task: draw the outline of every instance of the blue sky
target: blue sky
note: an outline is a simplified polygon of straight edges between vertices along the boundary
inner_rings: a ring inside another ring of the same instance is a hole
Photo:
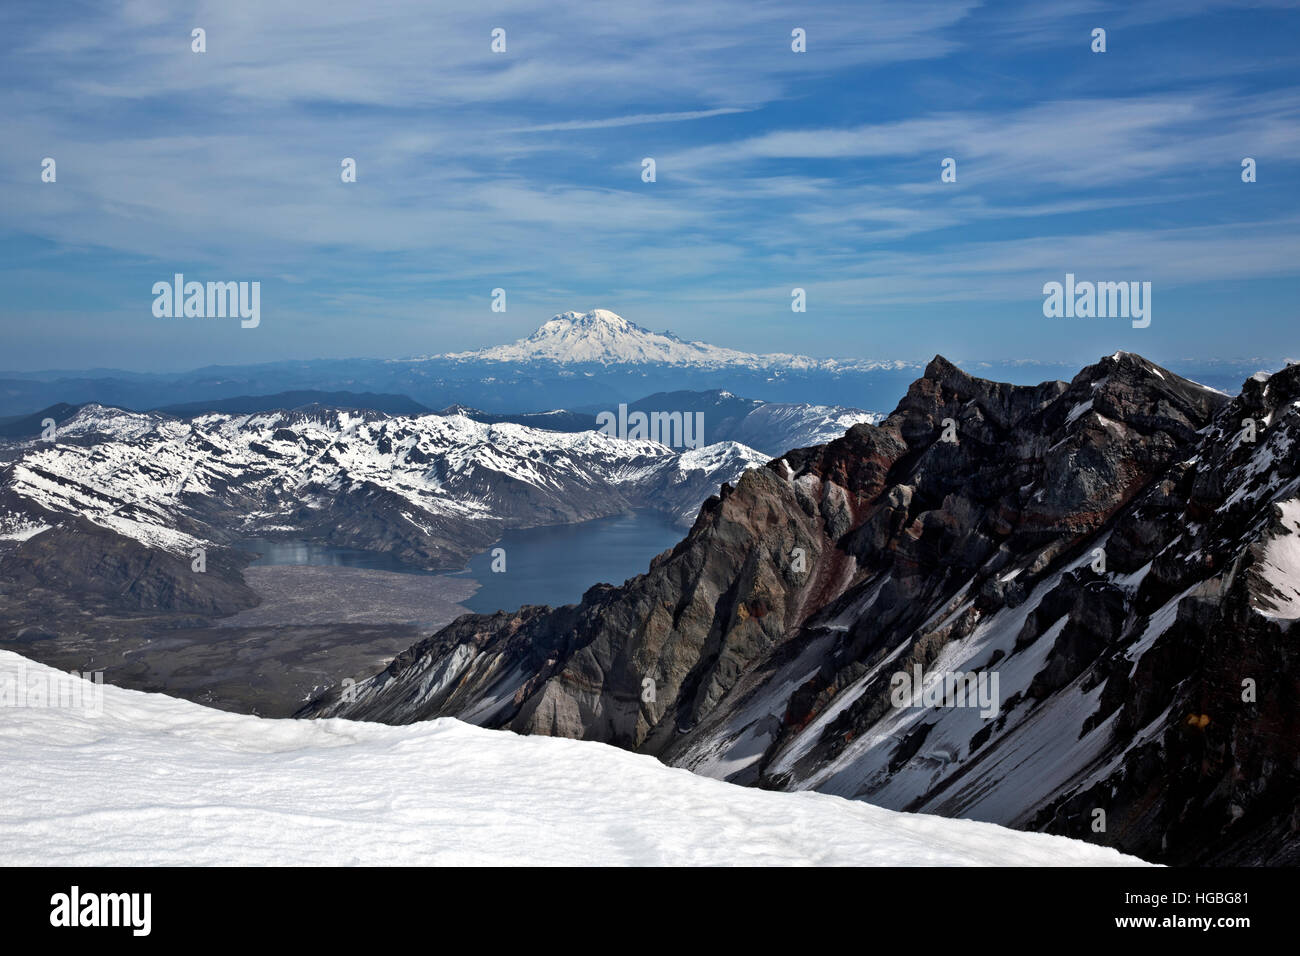
[[[636,3],[153,2],[42,4],[9,1],[0,8],[5,134],[0,143],[0,368],[172,369],[295,358],[432,354],[520,338],[556,312],[604,307],[653,329],[738,348],[864,358],[1042,359],[1084,363],[1120,347],[1163,359],[1300,356],[1300,13],[1290,4],[1040,2],[768,3],[743,0]],[[261,281],[262,323],[254,330],[227,319],[154,319],[151,286],[178,271],[192,279]],[[1134,330],[1125,319],[1044,319],[1042,285],[1069,272],[1083,279],[1152,282],[1152,326]],[[357,159],[358,182],[340,182],[341,158]],[[790,312],[791,288],[807,289],[807,313]],[[957,159],[957,183],[940,183],[942,158]],[[39,181],[44,156],[57,159],[57,183]],[[1107,29],[1107,53],[1090,52],[1092,28]],[[1240,182],[1244,156],[1257,159],[1258,182]],[[206,29],[207,53],[191,53],[191,28]],[[790,51],[792,28],[807,30],[807,53]],[[507,289],[507,312],[489,311],[494,287]],[[494,27],[506,29],[507,53],[490,51]],[[642,158],[656,160],[657,182],[641,182]]]

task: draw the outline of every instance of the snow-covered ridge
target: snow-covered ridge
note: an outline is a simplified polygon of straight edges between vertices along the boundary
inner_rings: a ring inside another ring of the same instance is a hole
[[[304,508],[339,507],[340,497],[379,494],[402,503],[407,522],[432,528],[442,517],[476,521],[502,518],[524,500],[561,499],[597,489],[633,491],[660,483],[678,484],[685,470],[701,481],[700,500],[681,501],[682,521],[720,482],[735,480],[744,469],[767,461],[764,454],[731,441],[707,447],[691,459],[656,441],[619,439],[596,432],[557,432],[513,424],[482,424],[462,415],[405,417],[334,409],[310,409],[238,415],[209,414],[187,423],[163,415],[131,413],[92,404],[61,426],[57,442],[30,442],[2,479],[9,507],[0,517],[0,535],[18,539],[53,516],[75,515],[151,546],[182,554],[204,540],[195,523],[209,521],[212,509],[229,509],[245,516],[246,531],[286,524],[285,516]]]
[[[745,443],[779,449],[775,454],[781,454],[790,449],[823,444],[840,437],[854,425],[862,423],[876,425],[885,419],[884,414],[839,406],[767,403],[755,408],[741,423],[735,437]]]
[[[484,730],[449,718],[399,727],[339,720],[273,720],[236,715],[168,697],[103,686],[101,714],[75,708],[4,707],[0,751],[0,857],[11,865],[976,865],[1142,865],[1142,861],[1087,843],[968,821],[899,813],[822,794],[765,792],[712,780],[601,744]],[[55,672],[10,652],[0,651],[0,693]]]
[[[815,358],[791,353],[758,354],[682,339],[670,332],[652,332],[606,309],[594,309],[584,314],[573,311],[561,313],[544,323],[531,335],[511,344],[433,357],[452,360],[510,363],[546,362],[560,364],[664,364],[678,366],[720,367],[733,366],[757,369],[834,370],[912,367],[914,363],[896,362],[862,362]]]

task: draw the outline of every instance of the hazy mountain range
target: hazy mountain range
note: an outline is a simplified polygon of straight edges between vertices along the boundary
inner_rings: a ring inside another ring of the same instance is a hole
[[[91,402],[131,409],[186,407],[215,400],[298,391],[366,393],[403,397],[431,409],[459,404],[498,414],[615,407],[655,393],[681,391],[724,391],[766,401],[877,409],[890,407],[924,367],[924,361],[823,359],[787,354],[761,355],[681,339],[669,332],[653,333],[605,309],[561,313],[519,342],[475,351],[402,359],[341,359],[275,362],[258,365],[202,368],[180,373],[143,373],[108,370],[0,373],[0,416],[22,416],[59,403],[75,405]],[[1274,365],[1254,360],[1168,362],[1178,372],[1225,391],[1235,390],[1246,375]],[[971,373],[1022,384],[1069,376],[1074,369],[1059,363],[1009,361],[967,363]]]

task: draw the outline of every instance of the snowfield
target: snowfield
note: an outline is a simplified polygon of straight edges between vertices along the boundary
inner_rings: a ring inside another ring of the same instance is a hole
[[[176,699],[104,686],[101,714],[74,708],[15,707],[14,689],[56,672],[9,652],[0,652],[0,729],[0,858],[10,865],[316,865],[349,864],[444,865],[1144,865],[1141,860],[1087,843],[967,821],[896,812],[824,794],[759,791],[716,781],[605,745],[556,738],[524,737],[444,719],[398,727],[341,720],[274,720],[229,714]]]

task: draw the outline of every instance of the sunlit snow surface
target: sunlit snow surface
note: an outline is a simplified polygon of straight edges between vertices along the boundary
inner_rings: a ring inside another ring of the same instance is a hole
[[[689,526],[702,500],[722,482],[737,480],[746,469],[766,463],[768,455],[733,441],[719,442],[691,452],[691,459],[656,441],[612,437],[596,431],[556,432],[509,423],[483,424],[462,415],[385,416],[332,409],[274,411],[243,415],[208,414],[185,423],[157,414],[144,415],[91,404],[60,426],[60,439],[98,437],[88,444],[29,442],[6,482],[6,491],[28,507],[18,512],[0,511],[0,538],[26,540],[48,527],[47,515],[74,515],[155,548],[183,555],[206,540],[178,529],[201,527],[214,503],[240,513],[250,500],[273,503],[270,511],[246,514],[245,533],[295,526],[287,517],[305,507],[326,507],[340,493],[372,494],[376,490],[405,502],[402,517],[426,534],[441,516],[490,521],[513,501],[515,486],[578,494],[588,487],[661,489],[691,478],[700,482],[702,493],[685,501],[677,519]]]
[[[488,361],[508,363],[552,362],[561,364],[582,363],[615,364],[657,364],[714,368],[729,367],[790,369],[857,370],[917,367],[915,363],[818,359],[790,353],[755,354],[694,341],[685,341],[669,332],[652,332],[608,310],[597,308],[585,313],[570,311],[558,314],[538,328],[533,334],[511,344],[435,357],[464,361]]]
[[[823,794],[762,792],[717,781],[599,744],[486,730],[448,719],[397,727],[340,720],[273,720],[229,714],[168,697],[105,686],[101,715],[65,708],[0,707],[0,858],[10,865],[285,864],[523,864],[1138,865],[1141,861],[1086,843],[974,822],[900,813]],[[28,681],[49,669],[0,650],[0,681]]]

